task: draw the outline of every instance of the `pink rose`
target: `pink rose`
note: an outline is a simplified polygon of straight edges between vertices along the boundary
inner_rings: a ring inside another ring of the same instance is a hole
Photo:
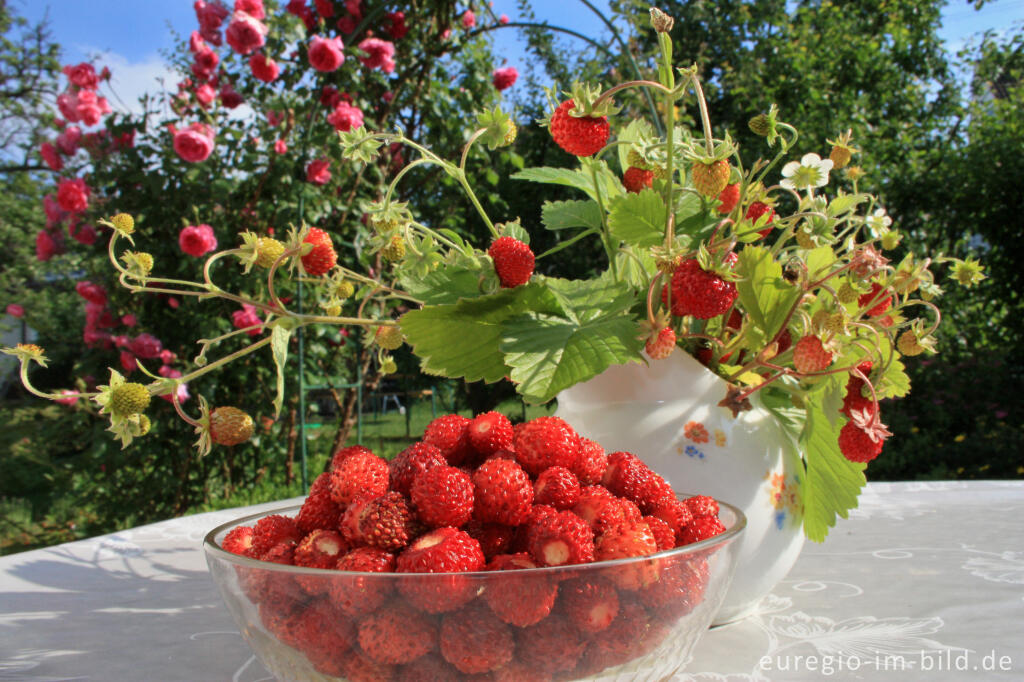
[[[349,16],[340,17],[336,24],[336,25],[340,33],[348,35],[353,33],[357,26],[357,21],[355,17]]]
[[[262,332],[261,327],[257,326],[262,324],[263,321],[258,314],[255,307],[250,304],[243,304],[242,310],[237,310],[232,313],[232,323],[236,329],[247,329],[246,333],[251,336],[257,336]]]
[[[449,28],[445,28],[440,35],[441,40],[443,41],[447,41],[450,37],[451,33],[451,29]]]
[[[333,109],[341,100],[341,96],[338,91],[337,88],[331,85],[327,85],[322,88],[319,98],[320,103],[324,106]]]
[[[105,305],[106,299],[106,293],[100,287],[100,292],[103,296],[103,302],[101,303],[94,300],[87,299],[85,304],[86,326],[93,329],[97,327],[108,328],[112,328],[116,326],[117,322]],[[93,291],[88,293],[95,296],[97,293]],[[88,283],[92,287],[97,286]]]
[[[317,11],[321,16],[326,18],[334,15],[333,0],[313,0]]]
[[[278,78],[280,70],[276,62],[272,59],[261,53],[257,53],[250,57],[249,62],[250,69],[254,77],[261,81],[268,83],[272,82]]]
[[[68,90],[57,96],[57,104],[62,116],[69,122],[77,122],[81,120],[78,111],[78,94]]]
[[[225,32],[225,38],[228,44],[236,51],[244,55],[249,54],[258,49],[263,47],[268,30],[267,26],[253,16],[245,12],[237,11],[232,15],[232,20]]]
[[[80,243],[87,245],[91,245],[95,243],[98,237],[96,230],[92,225],[88,224],[73,223],[68,225],[68,230],[71,237]]]
[[[83,332],[83,342],[87,347],[94,348],[98,347],[109,348],[112,346],[111,334],[105,332],[101,332],[94,329],[86,328]]]
[[[235,0],[234,7],[235,12],[244,12],[252,16],[257,19],[265,19],[265,12],[263,4],[263,0]]]
[[[183,383],[178,385],[175,394],[179,404],[184,404],[190,397],[187,384]],[[173,397],[170,393],[159,396],[169,402],[173,402]],[[170,378],[180,378],[181,374],[179,371],[177,375]]]
[[[408,28],[405,22],[405,14],[401,11],[388,12],[386,16],[390,23],[387,31],[393,40],[400,40],[407,34]]]
[[[67,65],[63,67],[63,72],[68,78],[71,84],[83,89],[94,90],[98,88],[99,82],[98,78],[93,66],[84,62],[75,66]]]
[[[194,7],[199,24],[201,37],[215,46],[221,45],[222,40],[219,30],[220,26],[229,13],[228,9],[218,0],[207,2],[203,0],[196,0]]]
[[[133,314],[126,314],[122,316],[121,321],[122,325],[126,326],[130,328],[135,326],[137,323],[137,317]]]
[[[100,121],[102,116],[110,113],[111,109],[106,98],[101,97],[97,97],[96,93],[88,90],[83,90],[78,92],[76,108],[79,119],[85,124],[89,126],[96,125]]]
[[[307,5],[305,0],[290,0],[286,6],[286,11],[300,18],[303,22],[307,30],[312,30],[316,23],[316,19],[313,13]]]
[[[475,15],[472,11],[467,9],[463,14],[461,18],[461,23],[464,29],[468,29],[473,28],[476,24],[476,19]]]
[[[205,83],[195,90],[195,96],[201,107],[205,109],[209,106],[216,96],[216,92],[212,85]]]
[[[75,288],[77,293],[88,302],[101,307],[105,305],[107,301],[107,294],[104,288],[100,285],[91,282],[86,279],[77,283]]]
[[[183,228],[179,234],[179,245],[183,252],[194,257],[200,257],[207,253],[215,250],[217,246],[217,242],[211,226],[207,224],[200,224]]]
[[[36,259],[44,263],[60,252],[60,246],[47,231],[42,230],[37,234],[36,241]]]
[[[280,112],[273,110],[267,110],[266,116],[268,124],[272,127],[276,127],[285,120],[285,116],[284,112]]]
[[[82,135],[81,129],[77,126],[71,125],[65,128],[61,134],[57,137],[56,144],[59,150],[66,156],[71,156],[75,154],[78,149]]]
[[[275,153],[280,155],[287,153],[288,149],[287,144],[284,139],[279,139],[275,141],[273,149]]]
[[[339,131],[346,132],[359,127],[363,126],[363,115],[361,110],[343,101],[336,106],[332,113],[328,115],[327,121]]]
[[[192,31],[190,35],[189,44],[189,48],[192,53],[197,53],[207,49],[205,42],[198,31]]]
[[[362,19],[362,7],[361,9],[362,0],[345,0],[345,6],[347,11],[358,19]]]
[[[175,369],[168,364],[164,364],[158,369],[157,373],[161,376],[167,378],[180,378],[182,374],[180,370]]]
[[[308,58],[311,65],[317,70],[323,72],[330,72],[339,68],[345,59],[343,52],[344,46],[340,37],[326,39],[319,36],[314,36],[308,50]]]
[[[25,312],[24,307],[19,304],[11,303],[6,306],[6,314],[19,319],[24,317]]]
[[[504,90],[512,86],[516,81],[518,77],[518,71],[514,66],[495,69],[492,75],[495,88],[499,90]]]
[[[87,210],[90,193],[90,189],[86,184],[84,180],[80,178],[73,179],[65,179],[60,182],[58,186],[57,199],[60,206],[63,210],[70,212],[82,212]]]
[[[330,161],[326,159],[318,159],[310,162],[307,167],[307,174],[306,178],[308,182],[319,185],[324,185],[328,183],[332,177],[329,169],[330,165]]]
[[[505,14],[501,14],[499,17],[499,24],[503,25],[507,25],[509,22],[509,17]]]
[[[216,69],[219,63],[219,56],[211,49],[207,47],[196,53],[194,59],[191,69],[196,78],[202,80],[206,80],[210,78]]]
[[[120,348],[127,348],[130,342],[130,337],[123,335],[115,335],[111,337],[115,347]]]
[[[176,361],[177,357],[175,353],[169,350],[165,349],[160,352],[160,357],[161,361],[164,365],[168,365]]]
[[[214,133],[211,126],[198,122],[190,125],[187,129],[174,132],[173,146],[176,153],[184,160],[192,163],[201,162],[207,159],[213,150],[214,142]]]
[[[56,148],[49,142],[43,142],[40,146],[39,152],[42,159],[51,170],[59,172],[63,167],[63,162],[58,153]]]
[[[242,104],[244,100],[240,94],[234,89],[232,84],[228,83],[224,83],[221,87],[219,95],[222,105],[229,109],[235,108]]]
[[[178,298],[172,296],[168,296],[166,301],[168,306],[172,309],[176,309],[180,307],[180,302]]]
[[[74,405],[78,400],[78,396],[77,392],[67,389],[61,389],[58,393],[66,397],[56,399],[55,402],[56,402],[62,405],[69,406]]]
[[[159,357],[163,349],[162,342],[150,333],[142,333],[132,339],[129,345],[130,351],[140,358],[145,359],[154,359]]]
[[[370,68],[379,68],[386,73],[392,73],[396,65],[392,59],[395,52],[395,48],[393,43],[376,38],[368,38],[359,43],[358,48],[363,52],[367,53],[368,57],[361,57],[360,60],[364,65]]]
[[[121,351],[119,357],[121,365],[125,372],[130,373],[137,369],[138,365],[136,358],[130,351]]]

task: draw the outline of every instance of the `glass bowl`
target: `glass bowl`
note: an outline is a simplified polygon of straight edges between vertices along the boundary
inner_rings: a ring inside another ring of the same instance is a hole
[[[719,501],[723,533],[712,538],[648,556],[568,566],[467,573],[362,573],[274,564],[232,554],[219,546],[227,533],[238,525],[251,526],[268,514],[296,515],[301,504],[243,517],[212,529],[204,538],[204,550],[211,574],[241,633],[262,663],[280,680],[563,680],[596,679],[627,682],[667,679],[684,666],[721,605],[734,572],[739,538],[747,522],[740,509]]]

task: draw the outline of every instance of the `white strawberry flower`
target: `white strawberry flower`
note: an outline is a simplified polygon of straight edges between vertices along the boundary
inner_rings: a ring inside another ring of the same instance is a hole
[[[779,184],[783,187],[794,190],[808,189],[825,186],[829,179],[829,172],[833,166],[833,162],[829,159],[821,159],[816,153],[808,153],[803,156],[799,162],[795,161],[786,164],[781,171],[783,178]]]
[[[892,224],[892,218],[887,215],[885,208],[877,208],[872,215],[865,218],[865,222],[869,230],[877,237],[883,236],[890,231],[889,229]]]

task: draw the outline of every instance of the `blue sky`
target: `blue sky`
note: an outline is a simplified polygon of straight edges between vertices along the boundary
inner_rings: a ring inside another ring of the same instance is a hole
[[[159,51],[174,48],[174,32],[186,37],[197,25],[191,0],[10,0],[10,4],[20,14],[34,21],[48,15],[54,38],[64,47],[62,57],[65,63],[77,63],[100,53],[106,53],[100,64],[109,65],[114,74],[114,89],[124,102],[131,102],[158,78],[168,76]],[[1003,30],[1024,19],[1024,0],[990,0],[979,12],[964,0],[953,0],[944,9],[944,24],[941,34],[954,52],[972,35],[988,29]],[[592,36],[607,35],[599,18],[580,2],[535,0],[533,4],[537,18]],[[511,65],[521,66],[525,58],[524,45],[517,37],[517,30],[509,29],[494,32],[497,53],[507,58]],[[493,0],[495,14],[506,13],[514,22],[518,16],[515,0]],[[606,9],[607,0],[597,0],[593,4]]]

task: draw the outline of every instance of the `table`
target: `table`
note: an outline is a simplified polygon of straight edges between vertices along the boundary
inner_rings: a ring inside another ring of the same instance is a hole
[[[1024,673],[1024,481],[880,483],[869,484],[850,520],[840,522],[824,545],[808,544],[790,575],[764,600],[760,612],[745,620],[709,631],[679,681],[817,680],[822,678],[880,680],[1019,680]],[[286,505],[286,501],[180,518],[80,541],[0,558],[0,681],[51,682],[70,680],[198,682],[205,681],[257,682],[271,677],[249,653],[207,573],[200,542],[208,529],[241,515]]]

